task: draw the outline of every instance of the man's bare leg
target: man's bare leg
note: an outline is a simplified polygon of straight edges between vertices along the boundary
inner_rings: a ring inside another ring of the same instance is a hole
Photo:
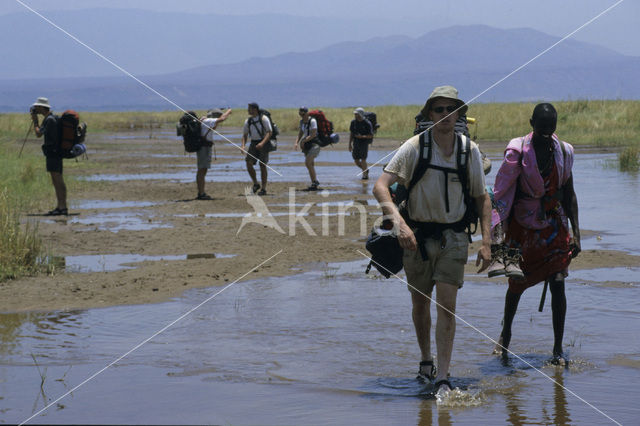
[[[54,187],[55,192],[57,201],[57,208],[61,210],[63,209],[67,209],[67,192],[65,183],[63,177],[62,173],[54,172],[50,172],[52,183]]]
[[[412,306],[412,317],[416,333],[418,343],[421,353],[421,361],[432,361],[432,357],[430,349],[430,330],[431,326],[430,303],[430,299],[415,290],[411,290]]]
[[[437,310],[436,333],[436,338],[438,371],[436,381],[446,380],[448,376],[456,327],[455,314],[458,286],[445,283],[436,282],[436,299],[438,303]]]

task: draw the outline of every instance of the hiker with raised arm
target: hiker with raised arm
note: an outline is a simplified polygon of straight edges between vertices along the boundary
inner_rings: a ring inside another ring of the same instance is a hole
[[[196,198],[199,200],[209,200],[213,199],[205,192],[205,178],[208,170],[211,166],[212,152],[214,141],[214,131],[220,123],[226,120],[232,111],[230,108],[224,111],[216,108],[208,111],[206,115],[200,118],[201,126],[201,137],[202,141],[201,146],[196,152],[197,160],[197,168],[196,179],[198,194]]]
[[[482,241],[476,262],[484,270],[490,262],[490,220],[491,204],[486,190],[481,156],[477,145],[468,138],[454,131],[454,126],[459,114],[466,114],[467,106],[458,96],[458,92],[453,86],[441,86],[434,89],[424,106],[423,113],[435,123],[433,128],[409,139],[401,146],[374,185],[373,193],[382,207],[384,216],[392,220],[400,245],[404,250],[403,261],[412,301],[412,317],[421,354],[418,378],[435,381],[435,391],[441,394],[453,389],[448,379],[456,325],[455,317],[457,292],[462,287],[472,224],[480,218]],[[404,208],[398,209],[392,200],[389,187],[397,181],[409,189]],[[435,361],[431,349],[431,316],[430,311],[431,295],[436,288],[437,318],[435,334],[437,357]]]
[[[504,161],[496,176],[494,191],[495,208],[492,213],[492,229],[501,226],[504,230],[504,242],[509,249],[519,251],[523,279],[511,276],[505,298],[503,327],[497,352],[502,354],[504,361],[508,359],[508,349],[512,335],[512,324],[522,292],[540,282],[545,281],[544,293],[548,285],[551,292],[551,303],[554,338],[552,362],[556,364],[568,362],[562,347],[566,312],[565,278],[572,258],[580,252],[580,234],[578,222],[578,204],[573,185],[572,169],[574,158],[573,146],[560,140],[556,134],[557,112],[551,103],[541,103],[534,108],[530,123],[533,129],[528,135],[511,140],[505,150]],[[571,222],[571,235],[567,221]]]
[[[252,192],[261,195],[266,195],[267,191],[267,183],[268,173],[267,164],[269,160],[270,142],[273,130],[269,118],[264,114],[260,114],[260,108],[257,103],[253,102],[248,104],[248,112],[249,116],[243,125],[242,149],[245,153],[245,146],[247,141],[251,141],[245,158],[247,170],[253,182]],[[259,162],[261,177],[261,186],[258,182],[255,169],[255,164]]]
[[[373,139],[373,135],[374,131],[372,123],[365,118],[365,112],[363,108],[356,108],[354,111],[354,120],[351,121],[350,126],[349,150],[355,163],[362,171],[362,180],[367,180],[369,177],[369,172],[367,164],[368,149]]]
[[[47,215],[68,215],[67,200],[67,191],[63,176],[63,157],[60,147],[60,131],[57,118],[53,115],[48,99],[44,97],[41,97],[31,106],[30,111],[35,133],[38,138],[44,136],[44,141],[42,148],[44,154],[46,158],[46,170],[50,174],[52,183],[55,191],[57,203],[56,207],[47,213]],[[40,125],[38,118],[38,114],[44,117]]]

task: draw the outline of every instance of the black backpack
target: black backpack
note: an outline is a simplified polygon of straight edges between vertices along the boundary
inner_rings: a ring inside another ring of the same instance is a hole
[[[364,118],[370,122],[372,126],[372,130],[374,135],[376,134],[377,130],[380,126],[377,122],[377,117],[376,113],[368,111],[364,113]]]
[[[433,121],[426,118],[420,112],[415,118],[416,125],[413,134],[416,135],[425,131],[430,127],[433,126]],[[466,115],[463,115],[458,118],[455,124],[454,131],[464,135],[468,138],[470,137],[470,133],[469,133]]]
[[[270,151],[275,151],[277,148],[277,137],[279,134],[279,129],[276,123],[274,123],[271,117],[271,113],[265,109],[259,109],[259,113],[257,118],[254,122],[253,116],[249,118],[248,123],[249,126],[253,125],[256,129],[261,138],[263,138],[265,133],[264,131],[264,127],[262,123],[262,116],[266,116],[270,124],[272,129],[270,141]]]
[[[181,117],[177,126],[177,135],[183,137],[184,148],[186,152],[196,152],[203,146],[203,142],[201,134],[201,130],[202,124],[195,114],[196,113],[188,112]]]

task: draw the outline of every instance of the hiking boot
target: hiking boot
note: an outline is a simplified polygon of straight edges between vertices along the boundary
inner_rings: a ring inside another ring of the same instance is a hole
[[[308,187],[308,191],[317,191],[319,186],[319,182],[316,180],[314,181],[313,181],[311,185]]]
[[[522,258],[521,254],[519,249],[515,248],[509,248],[504,258],[505,270],[505,275],[509,278],[520,279],[524,279],[524,275],[519,265]]]
[[[68,215],[68,209],[66,208],[56,208],[46,213],[47,216],[51,216]]]
[[[491,244],[491,263],[487,270],[488,277],[494,277],[506,274],[505,267],[504,259],[506,252],[504,244]]]
[[[419,365],[419,372],[417,378],[426,381],[433,381],[437,374],[437,370],[433,360],[429,361],[421,361]]]
[[[198,200],[212,200],[212,197],[205,193],[200,193],[202,194],[197,194],[199,195],[195,198]]]

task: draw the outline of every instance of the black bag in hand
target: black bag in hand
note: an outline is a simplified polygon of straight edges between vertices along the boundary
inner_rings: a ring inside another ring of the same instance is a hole
[[[399,273],[403,267],[403,250],[400,246],[397,236],[393,231],[380,228],[373,228],[367,239],[366,248],[371,254],[371,260],[367,267],[365,273],[369,274],[372,264],[387,279],[392,275]]]

